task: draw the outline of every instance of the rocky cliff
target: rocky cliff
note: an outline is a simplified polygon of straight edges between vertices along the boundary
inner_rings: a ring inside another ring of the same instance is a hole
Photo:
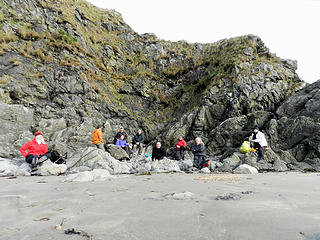
[[[90,145],[91,133],[95,125],[103,123],[105,127],[105,140],[109,143],[120,126],[124,126],[132,136],[140,126],[146,134],[148,143],[160,137],[169,147],[176,139],[178,134],[183,134],[189,142],[197,136],[203,137],[210,155],[217,157],[221,160],[231,155],[248,135],[255,124],[259,124],[266,132],[276,155],[294,166],[303,162],[311,169],[319,161],[319,107],[317,102],[319,85],[313,84],[293,95],[306,84],[299,79],[295,71],[297,66],[295,61],[282,59],[271,53],[259,37],[252,35],[223,40],[210,44],[191,44],[183,41],[171,42],[161,40],[152,34],[139,35],[124,22],[120,14],[114,11],[99,9],[82,0],[53,1],[33,0],[0,0],[0,122],[2,126],[0,134],[0,157],[14,157],[19,155],[18,150],[19,146],[32,137],[32,132],[39,129],[45,133],[50,147],[62,152],[71,152]]]

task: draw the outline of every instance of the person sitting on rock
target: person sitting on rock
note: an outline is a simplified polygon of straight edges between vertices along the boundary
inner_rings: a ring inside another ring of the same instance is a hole
[[[182,135],[180,135],[175,148],[172,153],[171,156],[172,157],[177,160],[185,159],[184,158],[184,152],[186,148],[186,144],[187,145],[185,140],[184,139]]]
[[[152,151],[152,160],[160,160],[164,158],[166,154],[166,150],[165,149],[162,145],[161,142],[158,141],[154,147]]]
[[[144,136],[141,129],[138,129],[138,131],[136,135],[134,136],[133,140],[132,144],[133,142],[133,149],[134,153],[142,154],[143,150]]]
[[[209,167],[210,162],[207,160],[206,159],[206,153],[205,146],[200,137],[198,137],[195,139],[195,143],[192,147],[192,152],[194,156],[193,166],[197,168],[200,169],[207,167]]]
[[[265,135],[263,132],[259,131],[259,127],[257,126],[255,126],[252,134],[249,138],[250,141],[253,142],[253,148],[257,150],[257,152],[258,156],[257,161],[263,161],[264,159],[264,152],[266,147],[268,146]]]
[[[115,145],[119,146],[123,149],[125,150],[129,157],[130,155],[130,147],[129,145],[124,138],[124,135],[121,135],[119,139],[118,138]]]
[[[127,134],[124,130],[124,128],[122,127],[120,127],[120,130],[115,136],[113,141],[115,145],[118,139],[120,139],[121,136],[124,136],[124,140],[126,140],[128,135]]]
[[[103,136],[102,135],[102,131],[103,127],[102,125],[98,125],[96,129],[93,131],[92,138],[92,143],[98,148],[104,151],[105,151],[104,144]]]
[[[48,150],[47,143],[46,145],[43,135],[42,131],[38,131],[34,133],[34,139],[28,142],[22,146],[19,150],[21,154],[25,157],[26,162],[30,164],[31,168],[35,168],[37,165],[37,163],[45,161],[47,159],[51,158],[51,154]]]

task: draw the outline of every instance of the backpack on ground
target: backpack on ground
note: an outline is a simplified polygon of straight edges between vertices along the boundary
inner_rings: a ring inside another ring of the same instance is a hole
[[[52,152],[51,150],[51,156],[50,160],[54,163],[58,164],[62,164],[66,162],[63,155],[62,157],[57,151],[53,150]]]
[[[241,146],[240,148],[240,152],[246,154],[244,153],[249,153],[251,151],[250,142],[248,141],[244,141]]]

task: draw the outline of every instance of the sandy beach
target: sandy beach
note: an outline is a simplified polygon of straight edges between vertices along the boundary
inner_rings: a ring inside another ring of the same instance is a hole
[[[19,177],[15,179],[0,178],[0,192],[1,219],[0,239],[60,239],[89,239],[85,234],[75,235],[65,235],[64,230],[73,228],[86,232],[93,240],[104,239],[217,239],[243,240],[311,239],[313,234],[320,232],[320,195],[319,174],[288,173],[273,173],[252,175],[180,174],[135,175],[121,176],[103,182],[71,183],[61,182],[64,176],[56,177]],[[223,196],[232,192],[235,198],[228,200],[216,200],[218,196]],[[55,226],[63,220],[62,230],[56,230]]]

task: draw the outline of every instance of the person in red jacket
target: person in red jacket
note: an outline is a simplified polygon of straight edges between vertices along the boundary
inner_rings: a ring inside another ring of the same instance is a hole
[[[46,143],[45,143],[43,135],[41,131],[38,131],[34,133],[35,137],[34,139],[30,141],[25,144],[19,149],[21,153],[25,158],[27,163],[31,164],[31,167],[35,167],[37,164],[37,162],[41,162],[51,157],[51,155],[49,151],[48,153],[48,148]]]
[[[186,144],[187,145],[185,140],[184,139],[182,135],[180,135],[175,148],[171,155],[174,159],[179,160],[184,159],[184,152],[186,148]]]

